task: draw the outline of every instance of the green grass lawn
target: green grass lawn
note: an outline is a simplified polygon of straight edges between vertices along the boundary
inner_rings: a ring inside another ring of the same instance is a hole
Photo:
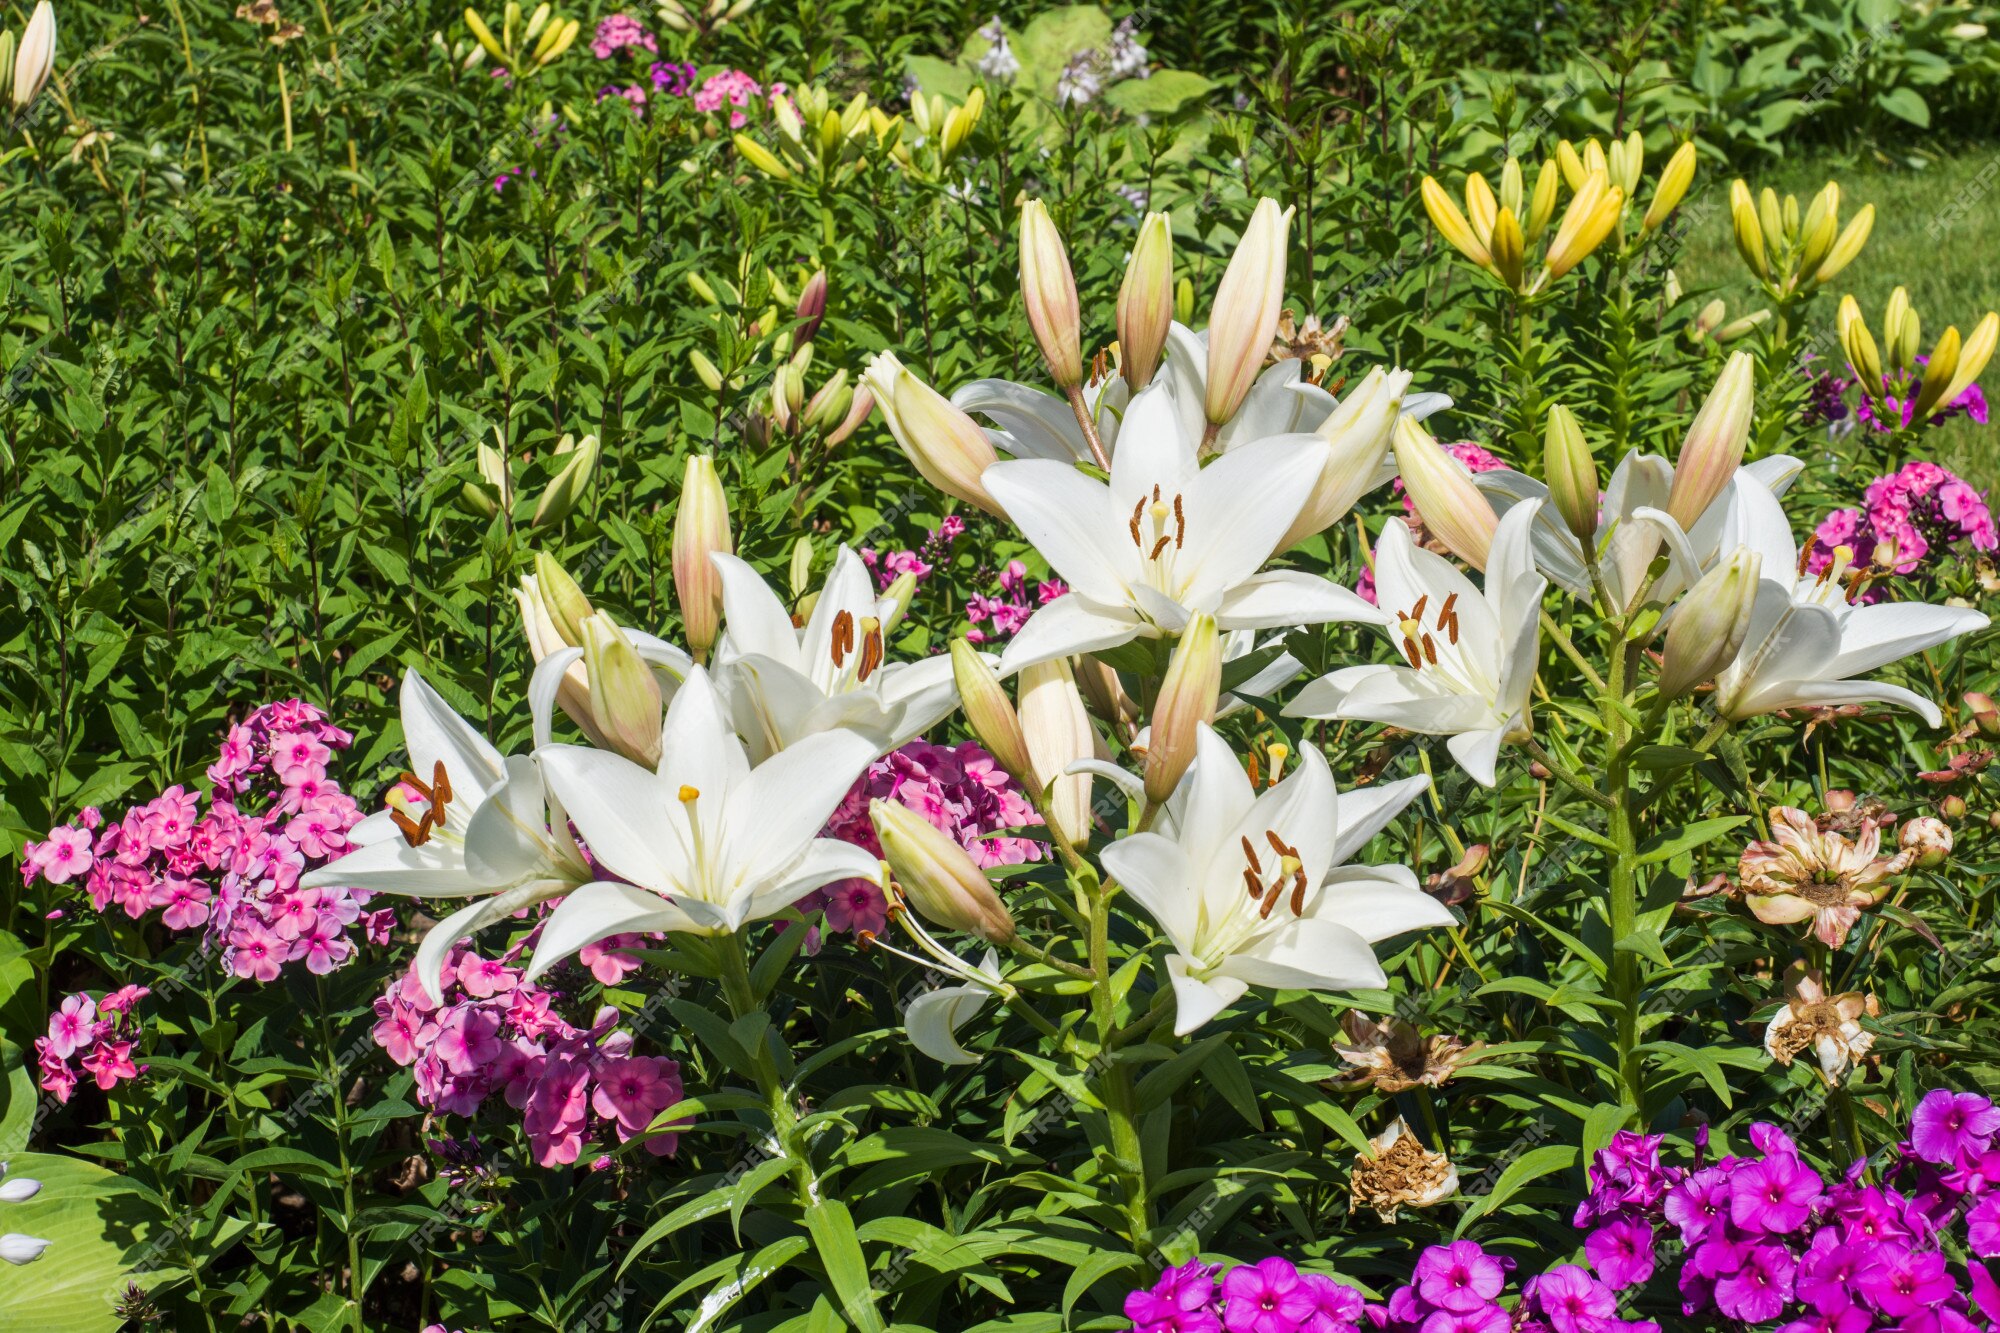
[[[1924,171],[1895,170],[1829,157],[1803,157],[1746,179],[1754,190],[1770,187],[1799,195],[1801,208],[1829,177],[1841,183],[1843,221],[1868,202],[1876,206],[1876,223],[1862,255],[1814,302],[1807,317],[1830,326],[1841,294],[1852,291],[1879,339],[1883,306],[1893,287],[1904,285],[1922,319],[1925,351],[1948,324],[1967,334],[1986,311],[2000,309],[2000,150],[1983,145],[1940,160]],[[1698,210],[1677,270],[1686,289],[1712,288],[1727,301],[1731,319],[1764,304],[1735,249],[1727,209],[1728,178],[1705,166],[1687,206]],[[1985,490],[2000,484],[2000,409],[1985,427],[1961,417],[1934,431],[1933,457]],[[1989,397],[2000,394],[2000,359],[1980,376]]]

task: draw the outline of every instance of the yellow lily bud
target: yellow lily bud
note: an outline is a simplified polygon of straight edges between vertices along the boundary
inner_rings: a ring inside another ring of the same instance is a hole
[[[1969,388],[1990,361],[1995,349],[1996,339],[2000,339],[2000,316],[1989,311],[1965,340],[1959,352],[1957,363],[1949,384],[1939,399],[1940,404],[1950,405]]]
[[[1572,201],[1549,248],[1546,261],[1552,278],[1562,277],[1596,249],[1610,233],[1622,210],[1624,197],[1621,188],[1609,184],[1606,175],[1593,174]]]
[[[467,7],[463,15],[464,21],[474,37],[493,59],[505,65],[508,59],[505,51],[477,10]]]
[[[1465,184],[1466,215],[1475,235],[1490,248],[1490,239],[1496,216],[1498,206],[1490,186],[1480,173],[1468,173]]]
[[[1501,208],[1497,216],[1488,242],[1495,272],[1509,288],[1518,291],[1522,284],[1525,239],[1512,209]]]
[[[1572,411],[1559,404],[1550,407],[1544,441],[1544,469],[1551,499],[1568,528],[1589,551],[1595,544],[1599,513],[1599,475],[1594,455]]]
[[[1082,384],[1082,370],[1079,301],[1070,262],[1061,237],[1041,200],[1032,199],[1023,204],[1020,226],[1020,286],[1028,321],[1056,386],[1066,390]]]
[[[711,392],[721,392],[723,381],[720,371],[706,355],[698,350],[690,350],[689,357],[690,363],[701,383]]]
[[[1652,199],[1642,222],[1642,229],[1649,233],[1660,228],[1685,196],[1693,181],[1697,164],[1697,155],[1693,142],[1689,141],[1682,144],[1669,159],[1656,184]]]
[[[1735,659],[1746,638],[1761,567],[1760,553],[1742,545],[1695,583],[1683,599],[1666,633],[1658,690],[1664,698],[1678,698],[1712,678]]]
[[[864,370],[862,378],[882,411],[894,438],[921,475],[940,491],[992,513],[1001,512],[980,483],[980,476],[998,457],[989,439],[977,423],[907,369],[891,352],[879,353]]]
[[[1287,265],[1288,232],[1293,210],[1280,207],[1274,199],[1264,198],[1258,202],[1219,285],[1208,326],[1205,414],[1210,425],[1219,425],[1232,418],[1258,376],[1273,341],[1281,314]]]
[[[1690,529],[1727,486],[1741,462],[1747,446],[1754,410],[1754,357],[1748,352],[1732,353],[1689,429],[1678,458],[1666,510],[1683,529]]]
[[[1635,193],[1643,173],[1645,151],[1643,137],[1636,129],[1628,133],[1624,146],[1624,173],[1612,172],[1612,181],[1620,186],[1629,200]]]
[[[1920,342],[1921,322],[1910,303],[1906,288],[1899,286],[1893,289],[1886,305],[1884,324],[1884,348],[1889,369],[1898,374],[1912,366]]]
[[[1762,234],[1774,249],[1782,248],[1791,230],[1795,230],[1786,226],[1781,205],[1774,189],[1766,186],[1757,196],[1757,216]]]
[[[672,535],[672,573],[689,647],[698,661],[705,662],[719,631],[722,608],[722,578],[711,556],[734,553],[728,502],[711,455],[698,455],[688,459]]]
[[[1176,284],[1174,302],[1175,320],[1185,325],[1193,318],[1194,300],[1194,290],[1191,278],[1181,277]]]
[[[1836,314],[1836,329],[1849,364],[1857,373],[1864,392],[1876,398],[1884,381],[1877,348],[1854,297],[1849,294],[1843,296]]]
[[[768,149],[743,132],[736,132],[731,139],[740,156],[754,167],[773,179],[786,180],[793,174],[790,168]]]
[[[1118,297],[1117,316],[1121,371],[1133,393],[1149,385],[1159,364],[1172,321],[1174,298],[1173,247],[1170,219],[1166,213],[1149,213],[1140,224]]]
[[[1484,268],[1492,268],[1492,260],[1484,243],[1475,233],[1460,210],[1434,178],[1425,176],[1420,187],[1422,201],[1433,224],[1448,243],[1468,259]]]
[[[1915,397],[1911,418],[1912,424],[1919,424],[1928,419],[1934,409],[1944,401],[1943,394],[1956,374],[1960,357],[1961,339],[1955,326],[1948,326],[1930,353],[1919,391]]]
[[[1500,206],[1513,212],[1518,217],[1522,216],[1525,200],[1522,168],[1518,158],[1510,155],[1503,165],[1501,173],[1501,186],[1498,195]]]
[[[1562,174],[1553,162],[1544,161],[1539,170],[1535,188],[1523,226],[1524,239],[1531,244],[1540,239],[1553,217],[1559,194]]]
[[[1568,140],[1560,140],[1557,145],[1556,160],[1564,181],[1572,192],[1580,190],[1590,174],[1574,148]]]
[[[1582,153],[1582,162],[1586,175],[1602,175],[1609,179],[1610,175],[1607,157],[1600,143],[1593,137],[1586,141]]]
[[[919,813],[898,801],[875,799],[869,805],[870,819],[894,880],[920,915],[943,928],[964,931],[990,943],[1003,944],[1015,938],[1015,923],[985,874],[962,845]]]
[[[1449,456],[1420,424],[1408,417],[1398,417],[1394,429],[1395,456],[1404,485],[1427,530],[1449,550],[1477,569],[1485,569],[1498,519],[1486,497],[1475,486],[1465,468]]]
[[[1841,233],[1824,260],[1812,276],[1813,283],[1820,284],[1827,282],[1853,262],[1865,244],[1871,231],[1875,213],[1874,205],[1870,203],[1863,208]]]
[[[1765,250],[1764,233],[1755,208],[1746,200],[1739,200],[1732,207],[1732,221],[1736,245],[1746,264],[1760,280],[1769,281],[1770,271]]]

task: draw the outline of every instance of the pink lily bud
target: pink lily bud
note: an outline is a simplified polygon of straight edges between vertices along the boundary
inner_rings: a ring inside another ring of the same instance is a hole
[[[1222,655],[1217,625],[1211,615],[1197,613],[1185,627],[1162,681],[1153,714],[1145,767],[1145,792],[1149,802],[1162,803],[1171,795],[1192,762],[1201,725],[1213,721],[1221,693]]]
[[[1220,426],[1234,415],[1262,369],[1281,317],[1286,272],[1289,225],[1293,210],[1280,208],[1274,199],[1260,199],[1219,286],[1208,328],[1206,393],[1204,407],[1207,422]]]
[[[1133,393],[1149,384],[1160,362],[1173,317],[1174,289],[1172,238],[1170,220],[1165,213],[1151,213],[1141,222],[1118,298],[1117,321],[1122,372]]]
[[[1022,207],[1020,238],[1020,279],[1024,306],[1037,343],[1056,385],[1066,391],[1083,383],[1079,301],[1070,262],[1062,240],[1041,200],[1028,200]]]
[[[673,533],[673,578],[689,646],[698,661],[705,661],[719,631],[722,606],[722,579],[711,558],[715,554],[733,554],[728,503],[711,456],[699,454],[688,461]]]
[[[1421,425],[1408,417],[1399,417],[1394,434],[1395,455],[1403,482],[1428,532],[1454,554],[1476,568],[1484,571],[1498,519],[1489,502],[1473,483],[1467,470],[1449,455]]]
[[[863,381],[879,404],[894,438],[920,474],[940,491],[997,515],[1000,511],[979,480],[985,469],[999,459],[985,432],[967,415],[904,367],[890,351],[876,355],[863,372]]]
[[[1015,923],[985,874],[957,841],[900,802],[877,799],[870,801],[870,819],[894,879],[921,916],[937,925],[966,932],[991,943],[1002,944],[1015,938]]]
[[[1747,446],[1754,413],[1754,357],[1747,351],[1733,352],[1692,424],[1679,456],[1666,510],[1683,529],[1691,528],[1729,483],[1742,460]]]

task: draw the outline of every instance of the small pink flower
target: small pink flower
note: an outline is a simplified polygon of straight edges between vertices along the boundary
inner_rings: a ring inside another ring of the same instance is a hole
[[[469,952],[458,966],[457,975],[459,983],[469,995],[482,999],[514,989],[519,980],[519,974],[497,959],[483,959]]]
[[[870,881],[857,878],[840,882],[825,889],[825,923],[829,929],[851,933],[881,934],[886,927],[887,902],[882,890]]]
[[[80,993],[66,998],[57,1011],[50,1017],[47,1041],[49,1050],[62,1059],[67,1059],[89,1041],[97,1020],[97,1005],[89,995]]]
[[[133,1043],[128,1040],[108,1040],[100,1042],[82,1056],[79,1062],[85,1070],[93,1075],[99,1089],[109,1091],[122,1079],[135,1079],[140,1071],[129,1056]]]
[[[70,826],[60,826],[50,831],[47,841],[36,845],[35,856],[43,876],[52,883],[61,884],[89,871],[93,862],[92,839],[83,829]]]

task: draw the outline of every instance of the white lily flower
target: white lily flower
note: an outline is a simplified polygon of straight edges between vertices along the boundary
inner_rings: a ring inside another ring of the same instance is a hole
[[[301,887],[349,887],[433,899],[478,898],[432,927],[418,950],[415,969],[433,999],[441,1002],[440,969],[452,945],[486,926],[534,904],[564,895],[593,877],[568,831],[568,820],[545,789],[540,771],[527,755],[504,756],[410,668],[401,687],[401,717],[411,770],[403,783],[427,794],[421,806],[409,802],[400,788],[391,793],[390,808],[364,819],[349,835],[357,849],[300,879]]]
[[[1089,463],[1091,454],[1069,402],[1033,385],[998,379],[983,379],[966,384],[951,394],[951,402],[964,412],[989,419],[988,437],[995,448],[1017,459],[1038,458]],[[1264,369],[1235,414],[1221,429],[1212,448],[1217,452],[1276,435],[1316,431],[1338,405],[1334,395],[1302,378],[1304,362],[1288,358]],[[1162,364],[1153,382],[1169,388],[1184,437],[1198,441],[1204,432],[1208,337],[1176,322],[1170,326]],[[1116,462],[1116,445],[1133,395],[1122,374],[1113,374],[1090,381],[1082,390],[1107,456]],[[1438,392],[1406,395],[1401,412],[1420,420],[1453,405],[1449,396]]]
[[[723,703],[706,671],[696,666],[675,695],[663,724],[661,761],[654,772],[616,754],[584,747],[552,744],[537,751],[536,760],[597,861],[627,882],[593,882],[571,892],[549,917],[526,975],[531,981],[569,953],[614,934],[634,932],[733,933],[746,922],[777,915],[813,889],[852,877],[881,882],[877,859],[855,845],[816,836],[877,751],[872,739],[839,729],[805,736],[754,767],[728,723]]]
[[[1338,793],[1324,756],[1307,746],[1291,776],[1258,794],[1229,746],[1208,724],[1201,724],[1195,763],[1181,785],[1171,834],[1145,831],[1114,843],[1101,853],[1105,869],[1153,918],[1176,951],[1167,961],[1177,1001],[1176,1034],[1192,1033],[1255,985],[1284,989],[1333,990],[1382,987],[1387,981],[1371,945],[1409,930],[1453,923],[1450,911],[1422,891],[1413,872],[1402,866],[1351,866],[1344,863],[1429,785],[1424,776]]]
[[[949,655],[940,654],[914,662],[892,663],[885,660],[886,637],[897,615],[894,600],[877,596],[871,574],[855,553],[843,545],[804,629],[796,628],[784,601],[742,559],[724,554],[712,557],[722,576],[725,632],[717,651],[715,681],[726,699],[735,727],[758,762],[808,736],[840,728],[866,736],[881,754],[898,747],[946,716],[958,703]]]
[[[1133,399],[1107,486],[1067,463],[1044,460],[1003,461],[986,469],[981,478],[989,493],[1072,589],[1038,609],[1011,641],[1000,662],[1003,676],[1037,662],[1180,632],[1193,612],[1210,612],[1224,632],[1374,617],[1375,611],[1349,590],[1297,570],[1257,573],[1281,540],[1322,472],[1331,445],[1318,436],[1295,435],[1263,440],[1229,451],[1204,468],[1196,460],[1195,441],[1181,430],[1170,389],[1157,383]]]
[[[1847,578],[1852,552],[1842,548],[1828,569],[1818,574],[1795,573],[1803,566],[1784,512],[1768,489],[1754,483],[1738,486],[1732,523],[1744,542],[1762,553],[1762,572],[1745,640],[1734,661],[1717,674],[1714,699],[1718,716],[1738,720],[1791,707],[1825,707],[1867,702],[1890,703],[1916,712],[1935,728],[1942,717],[1933,702],[1904,687],[1852,678],[1986,626],[1989,618],[1974,609],[1908,602],[1854,603]]]
[[[1652,593],[1657,600],[1670,601],[1716,564],[1736,543],[1725,543],[1724,531],[1740,479],[1755,481],[1780,496],[1804,469],[1796,457],[1776,455],[1744,464],[1690,530],[1685,530],[1666,512],[1676,470],[1669,459],[1633,450],[1615,467],[1602,496],[1595,546],[1607,591],[1622,610],[1639,591],[1649,567],[1665,543],[1675,559]],[[1593,595],[1583,549],[1552,505],[1544,506],[1532,531],[1535,560],[1544,574],[1573,594],[1588,601]],[[1510,468],[1473,474],[1473,481],[1503,517],[1515,505],[1549,498],[1544,482]]]
[[[1498,751],[1503,742],[1529,735],[1529,698],[1538,663],[1541,600],[1548,583],[1535,569],[1529,531],[1543,505],[1538,499],[1512,507],[1495,531],[1482,591],[1449,559],[1416,546],[1405,523],[1390,519],[1376,548],[1377,622],[1408,664],[1342,668],[1305,686],[1285,709],[1286,716],[1369,720],[1423,733],[1450,735],[1448,747],[1459,765],[1481,785],[1494,786]]]
[[[923,1054],[946,1065],[967,1065],[977,1063],[980,1057],[966,1050],[956,1039],[956,1031],[980,1012],[992,1000],[1008,990],[999,973],[997,953],[989,948],[977,967],[958,961],[959,983],[928,990],[911,1001],[904,1012],[906,1032],[912,1044]]]

